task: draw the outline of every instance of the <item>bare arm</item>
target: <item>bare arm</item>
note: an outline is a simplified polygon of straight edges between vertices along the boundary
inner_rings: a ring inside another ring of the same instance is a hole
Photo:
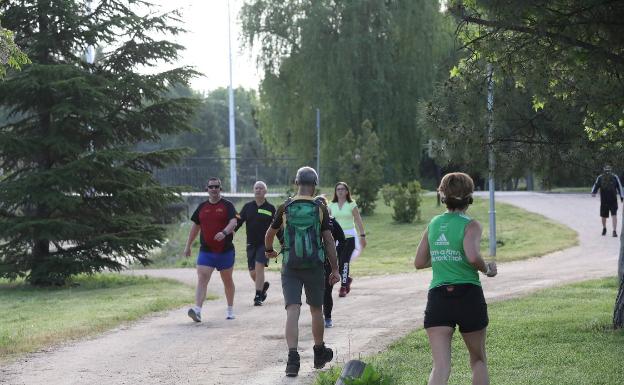
[[[362,246],[362,248],[365,248],[367,243],[365,237],[365,233],[363,223],[361,216],[357,207],[354,207],[352,211],[352,216],[353,214],[355,224],[359,235],[360,235],[360,243]]]
[[[186,245],[184,251],[184,255],[188,257],[191,255],[191,246],[194,241],[199,233],[200,231],[200,227],[197,223],[193,223],[191,228],[189,234]]]
[[[233,232],[237,224],[237,220],[234,216],[229,222],[223,230],[215,235],[214,239],[218,241],[222,241],[225,237]]]
[[[269,227],[265,235],[265,253],[266,257],[270,258],[274,258],[277,257],[277,252],[273,250],[273,245],[274,239],[279,230],[280,229],[274,229],[273,227]]]
[[[463,244],[465,253],[469,263],[474,266],[476,270],[480,271],[485,274],[488,272],[488,265],[489,267],[489,272],[488,276],[492,277],[497,274],[496,265],[494,262],[485,263],[480,253],[480,244],[482,233],[482,227],[478,221],[472,221],[466,226],[465,231]]]
[[[430,250],[428,240],[428,230],[425,230],[422,238],[418,246],[415,259],[414,261],[414,265],[416,269],[422,269],[426,268],[431,267],[431,261]]]

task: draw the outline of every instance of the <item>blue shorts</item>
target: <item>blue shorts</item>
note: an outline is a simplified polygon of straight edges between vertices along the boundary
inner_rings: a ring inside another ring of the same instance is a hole
[[[204,251],[200,251],[197,260],[197,265],[207,266],[215,268],[219,271],[228,269],[233,267],[235,260],[235,249],[220,253],[208,252]]]

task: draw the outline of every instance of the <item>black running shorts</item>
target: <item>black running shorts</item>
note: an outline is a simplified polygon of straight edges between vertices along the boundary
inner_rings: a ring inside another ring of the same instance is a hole
[[[247,255],[248,269],[251,271],[255,270],[256,263],[261,263],[268,267],[268,260],[265,255],[265,250],[264,245],[255,245],[247,244]]]
[[[615,204],[601,204],[600,209],[600,216],[604,218],[608,218],[610,212],[611,216],[616,216],[617,214],[618,206],[616,201]]]
[[[477,331],[486,327],[489,322],[487,311],[487,305],[481,287],[473,284],[458,284],[454,285],[444,285],[429,290],[424,320],[424,328],[439,326],[446,326],[454,328],[458,324],[460,333],[467,333]]]

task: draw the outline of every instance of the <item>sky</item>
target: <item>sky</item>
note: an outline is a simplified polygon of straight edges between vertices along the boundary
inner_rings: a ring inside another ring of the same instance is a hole
[[[183,21],[182,25],[188,32],[173,39],[187,48],[179,54],[181,59],[177,65],[190,65],[205,75],[191,80],[191,85],[195,90],[204,92],[229,85],[228,40],[228,0],[150,0],[155,4],[159,4],[163,10],[171,10],[177,6]],[[238,15],[244,0],[230,0],[230,7],[232,24],[232,34],[233,82],[234,88],[241,86],[247,88],[258,88],[261,73],[257,68],[254,58],[249,50],[243,50],[241,42]],[[160,71],[166,67],[158,67]]]

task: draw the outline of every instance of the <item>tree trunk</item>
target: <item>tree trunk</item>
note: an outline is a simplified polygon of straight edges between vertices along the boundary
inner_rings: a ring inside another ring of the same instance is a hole
[[[620,329],[624,327],[624,232],[624,211],[622,217],[622,227],[620,233],[620,249],[618,263],[618,277],[620,283],[618,293],[616,299],[613,317],[613,325],[614,329]]]
[[[526,177],[526,185],[527,191],[533,191],[534,189],[534,180],[532,171],[528,171]]]

